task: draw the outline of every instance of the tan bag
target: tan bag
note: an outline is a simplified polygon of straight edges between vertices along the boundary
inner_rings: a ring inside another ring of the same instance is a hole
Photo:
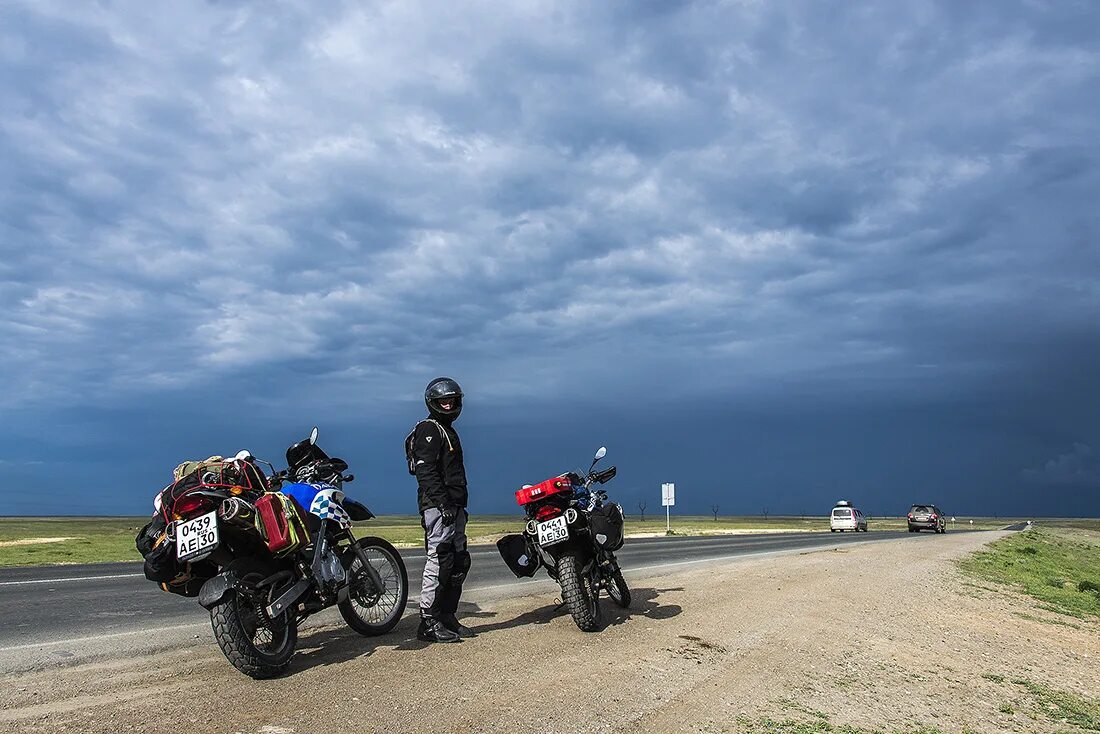
[[[202,461],[193,460],[184,462],[178,465],[173,471],[174,481],[178,481],[182,478],[202,468],[208,464],[218,464],[219,471],[225,463],[224,457],[220,456],[212,456]]]

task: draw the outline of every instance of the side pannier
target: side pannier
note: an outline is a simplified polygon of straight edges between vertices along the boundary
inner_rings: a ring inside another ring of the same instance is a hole
[[[263,495],[256,501],[255,505],[269,550],[276,556],[288,555],[309,541],[309,534],[306,528],[302,511],[294,499],[276,490]]]
[[[621,548],[624,542],[624,516],[621,506],[616,503],[610,502],[590,511],[589,520],[593,537],[598,545],[607,551],[615,551]]]
[[[509,534],[497,541],[497,548],[509,569],[518,577],[532,577],[539,568],[540,562],[538,555],[527,537],[521,534]]]
[[[165,591],[188,597],[196,596],[203,583],[217,573],[217,565],[205,560],[194,563],[177,561],[176,543],[169,531],[170,526],[158,515],[139,532],[135,545],[144,558],[143,572],[147,579],[155,582]]]

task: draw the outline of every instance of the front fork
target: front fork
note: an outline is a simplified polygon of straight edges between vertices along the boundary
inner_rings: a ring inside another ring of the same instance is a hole
[[[309,575],[304,576],[284,592],[267,607],[268,616],[274,617],[292,608],[308,592],[311,587],[315,588],[321,598],[322,608],[330,603],[325,601],[325,592],[322,580],[321,566],[325,559],[325,555],[332,544],[327,532],[329,520],[321,520],[314,545],[314,552]],[[362,565],[373,593],[381,594],[385,587],[377,571],[370,562],[364,551],[356,543],[350,529],[344,531]],[[346,579],[344,584],[337,592],[337,601],[343,601],[351,593],[350,580]]]
[[[378,572],[369,561],[369,559],[363,548],[356,543],[350,528],[344,531],[357,557],[360,561],[363,570],[371,587],[371,593],[381,595],[385,590],[385,585]]]

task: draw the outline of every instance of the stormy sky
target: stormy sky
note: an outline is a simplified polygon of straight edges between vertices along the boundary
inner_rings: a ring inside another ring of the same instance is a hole
[[[458,378],[468,394],[461,420],[474,512],[512,512],[514,488],[584,464],[601,443],[621,472],[608,489],[630,509],[659,510],[661,481],[677,482],[679,513],[824,513],[842,496],[873,514],[900,514],[913,502],[936,502],[952,515],[1100,515],[1100,6],[1093,2],[783,2],[255,3],[31,2],[0,5],[0,514],[141,514],[178,461],[247,448],[278,463],[284,448],[318,423],[325,448],[348,459],[359,479],[348,489],[378,512],[415,512],[415,485],[403,468],[402,438],[423,413],[422,387],[440,373]]]

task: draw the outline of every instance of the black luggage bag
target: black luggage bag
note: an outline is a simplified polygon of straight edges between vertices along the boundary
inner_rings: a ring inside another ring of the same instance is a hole
[[[613,552],[621,548],[624,542],[624,516],[621,508],[617,503],[609,502],[589,512],[589,521],[593,537],[598,545],[605,550]]]
[[[533,576],[539,568],[540,560],[535,550],[531,545],[527,537],[521,534],[509,534],[497,541],[497,547],[504,561],[516,576],[521,578]]]

